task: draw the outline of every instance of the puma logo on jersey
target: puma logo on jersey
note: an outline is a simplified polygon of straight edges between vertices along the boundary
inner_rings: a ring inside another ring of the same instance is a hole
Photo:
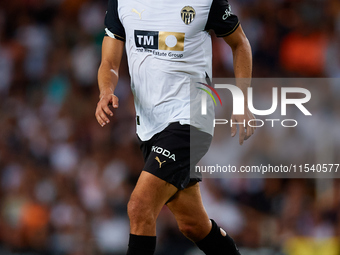
[[[155,157],[156,160],[159,164],[159,168],[161,168],[162,164],[166,162],[166,161],[161,162],[158,156]]]
[[[133,12],[139,15],[139,18],[142,19],[142,14],[145,10],[144,9],[140,12],[139,12],[135,9],[133,7],[132,12]]]
[[[156,153],[159,154],[160,154],[168,158],[174,160],[172,161],[176,161],[175,156],[175,154],[171,154],[171,152],[167,150],[157,146],[152,146],[152,147],[151,151]]]

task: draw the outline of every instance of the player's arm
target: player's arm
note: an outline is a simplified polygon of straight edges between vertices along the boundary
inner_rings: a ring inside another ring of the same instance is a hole
[[[241,88],[243,92],[246,92],[248,87],[250,86],[250,79],[252,76],[252,56],[251,47],[249,42],[240,24],[237,29],[231,34],[227,36],[223,37],[224,41],[231,47],[233,54],[233,60],[235,76],[237,78],[250,78],[248,79],[244,79],[245,81],[248,80],[247,82],[240,83],[239,87]]]
[[[119,68],[123,53],[125,38],[125,31],[119,17],[118,8],[118,0],[109,0],[104,22],[105,26],[106,35],[103,40],[102,47],[102,57],[101,64],[98,71],[98,84],[100,92],[99,101],[97,105],[95,116],[98,122],[102,127],[110,122],[108,116],[114,115],[108,106],[113,104],[113,108],[118,108],[118,98],[114,94],[115,89],[118,81],[118,76]]]
[[[244,141],[248,139],[254,132],[256,128],[248,126],[248,121],[255,118],[248,108],[247,95],[247,90],[251,83],[252,71],[252,58],[251,47],[249,42],[242,28],[240,24],[234,32],[227,36],[223,37],[224,41],[231,47],[233,54],[233,59],[234,71],[236,79],[237,85],[243,92],[245,96],[245,115],[232,115],[231,120],[232,118],[233,123],[242,123],[245,121],[246,127],[241,124],[239,124],[239,143],[242,145]],[[237,131],[236,125],[232,126],[231,134],[233,137],[236,135]]]
[[[109,121],[108,115],[112,116],[113,112],[107,107],[112,104],[113,108],[118,108],[118,98],[114,94],[115,89],[118,81],[118,76],[120,63],[122,58],[124,47],[124,42],[120,40],[115,39],[108,36],[105,36],[103,40],[102,49],[102,58],[100,66],[98,72],[98,84],[100,92],[99,101],[96,110],[95,115],[98,122],[101,126],[104,126],[111,121]]]
[[[210,10],[207,23],[205,29],[208,30],[213,29],[217,37],[222,37],[230,46],[233,52],[233,59],[235,76],[237,79],[237,85],[243,92],[246,98],[247,96],[247,89],[250,85],[252,73],[252,57],[250,44],[241,27],[238,17],[232,13],[231,7],[228,2],[228,0],[213,0]],[[239,141],[242,146],[244,140],[248,139],[254,132],[254,128],[248,126],[248,121],[254,118],[253,114],[248,109],[247,100],[245,100],[245,115],[232,115],[232,119],[233,123],[238,122],[242,123],[246,121],[246,127],[239,125]],[[233,124],[231,132],[232,136],[235,136],[237,132],[236,126]]]

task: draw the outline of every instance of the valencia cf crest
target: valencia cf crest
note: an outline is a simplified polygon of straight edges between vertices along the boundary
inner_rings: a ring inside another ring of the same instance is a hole
[[[181,11],[181,17],[183,21],[186,25],[188,25],[194,20],[196,13],[194,8],[190,6],[185,6]]]

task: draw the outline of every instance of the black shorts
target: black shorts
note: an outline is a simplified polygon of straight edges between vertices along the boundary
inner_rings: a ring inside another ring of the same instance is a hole
[[[209,133],[203,132],[192,126],[188,125],[182,125],[177,122],[170,124],[167,128],[153,136],[149,141],[140,141],[141,143],[140,147],[144,157],[145,163],[144,170],[175,186],[180,190],[184,189],[189,183],[201,181],[202,179],[200,175],[194,174],[194,167],[207,152],[211,143],[212,137]]]

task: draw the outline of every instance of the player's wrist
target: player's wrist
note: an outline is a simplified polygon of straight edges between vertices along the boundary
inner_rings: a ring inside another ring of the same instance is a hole
[[[109,89],[104,89],[100,91],[99,99],[101,100],[102,98],[108,95],[114,95],[114,92],[112,88],[107,88]]]

